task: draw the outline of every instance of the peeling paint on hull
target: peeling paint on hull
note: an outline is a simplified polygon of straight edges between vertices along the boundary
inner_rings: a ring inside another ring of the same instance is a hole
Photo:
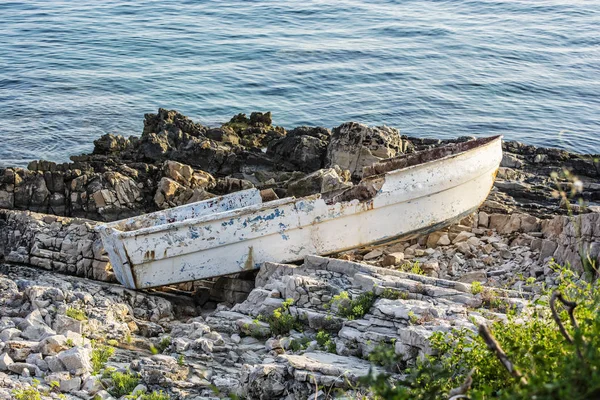
[[[492,187],[502,154],[500,137],[481,140],[477,146],[470,145],[466,150],[443,154],[441,158],[380,173],[362,180],[376,189],[372,197],[363,201],[356,200],[332,202],[318,195],[297,199],[291,198],[262,203],[259,191],[252,189],[189,205],[103,225],[99,229],[118,280],[127,287],[140,289],[235,273],[240,271],[259,267],[264,261],[287,262],[299,261],[309,254],[325,255],[362,246],[379,244],[435,230],[473,211],[484,201]],[[379,170],[386,168],[380,163]]]

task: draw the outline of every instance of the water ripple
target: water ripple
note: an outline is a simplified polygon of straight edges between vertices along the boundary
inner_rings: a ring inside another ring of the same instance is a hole
[[[276,123],[288,127],[311,123],[332,127],[349,120],[394,126],[407,135],[444,137],[503,134],[506,138],[581,152],[600,153],[600,35],[600,3],[580,0],[383,0],[244,2],[222,0],[215,2],[182,1],[178,2],[103,0],[87,2],[29,0],[0,2],[0,105],[4,115],[0,120],[0,165],[26,164],[29,160],[42,158],[65,162],[69,156],[91,150],[93,140],[106,132],[139,136],[144,114],[160,107],[174,108],[206,124],[218,124],[237,112],[272,110]]]

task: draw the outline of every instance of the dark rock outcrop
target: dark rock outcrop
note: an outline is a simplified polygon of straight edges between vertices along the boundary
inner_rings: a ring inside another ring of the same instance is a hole
[[[337,165],[343,169],[348,169],[354,179],[359,179],[362,175],[362,168],[372,164],[383,159],[393,157],[402,153],[404,148],[402,138],[397,130],[385,126],[372,128],[358,123],[350,122],[341,125],[333,130],[328,148],[325,166],[330,167]]]
[[[334,188],[324,170],[334,168],[339,178],[333,179],[342,187],[347,183],[346,170],[355,183],[360,179],[364,167],[385,158],[472,139],[468,137],[445,140],[401,136],[396,129],[385,127],[370,127],[352,122],[343,124],[331,131],[321,127],[299,127],[289,131],[273,125],[271,113],[238,114],[220,127],[207,128],[175,111],[159,109],[157,114],[146,114],[142,135],[138,138],[107,134],[95,141],[93,153],[71,157],[72,163],[57,164],[47,161],[32,161],[27,168],[0,168],[0,208],[23,210],[104,221],[110,221],[252,187],[271,189],[281,198],[291,195],[299,196]],[[558,189],[575,194],[571,210],[586,211],[577,205],[579,198],[591,205],[591,209],[600,202],[600,164],[598,157],[574,154],[562,150],[539,148],[516,142],[504,142],[504,156],[493,191],[482,209],[493,213],[520,210],[542,217],[567,212],[564,200],[552,196]],[[187,178],[202,176],[203,184],[198,186],[197,180],[171,176],[165,165],[177,165],[178,174],[190,174]]]

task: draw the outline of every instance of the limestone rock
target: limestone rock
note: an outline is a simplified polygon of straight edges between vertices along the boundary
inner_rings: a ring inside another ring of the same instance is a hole
[[[384,256],[381,262],[382,267],[387,267],[401,264],[404,260],[404,253],[400,252],[393,252],[395,253],[391,253]]]
[[[57,354],[57,359],[64,365],[64,369],[74,375],[82,375],[91,371],[92,369],[90,362],[91,352],[91,348],[87,347],[75,347],[65,350]]]
[[[343,169],[349,170],[353,178],[360,178],[362,175],[362,168],[370,165],[382,159],[393,157],[402,152],[403,148],[402,140],[398,131],[394,129],[385,126],[372,128],[362,124],[352,122],[341,125],[334,129],[327,149],[327,153],[325,165],[329,167],[336,165]]]
[[[9,366],[15,362],[11,359],[11,358],[7,353],[4,353],[0,354],[0,371],[4,371],[8,370]]]
[[[352,183],[350,183],[348,177],[340,168],[334,167],[335,168],[322,169],[315,172],[288,184],[288,195],[292,196],[301,197],[319,193],[324,193],[336,190],[348,188],[352,186]]]
[[[471,283],[476,281],[481,283],[485,283],[487,280],[487,275],[485,271],[473,271],[465,274],[460,277],[459,281],[462,282],[467,283]]]

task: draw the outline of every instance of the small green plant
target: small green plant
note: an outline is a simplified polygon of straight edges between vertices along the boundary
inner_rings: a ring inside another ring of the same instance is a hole
[[[475,281],[471,283],[471,293],[474,295],[476,295],[482,292],[483,290],[483,286],[480,281]]]
[[[118,398],[122,396],[131,394],[134,388],[138,385],[140,380],[138,375],[134,374],[129,371],[124,372],[113,372],[110,374],[111,386],[108,391],[111,395]]]
[[[180,354],[178,357],[177,361],[179,366],[183,366],[185,362],[185,360],[184,355]]]
[[[351,300],[347,292],[344,291],[333,297],[330,303],[330,307],[337,309],[337,313],[341,316],[350,320],[359,319],[369,312],[376,299],[375,295],[372,291],[362,293],[354,299]]]
[[[415,325],[419,323],[419,319],[413,311],[409,311],[408,314],[409,320],[411,324]]]
[[[534,277],[530,277],[528,278],[527,278],[525,282],[527,286],[528,285],[533,285],[535,282],[536,281]]]
[[[91,355],[92,373],[97,374],[103,370],[109,358],[114,354],[115,350],[113,347],[94,343]]]
[[[60,387],[60,383],[57,381],[51,381],[49,385],[52,391],[53,390],[58,391]]]
[[[489,308],[490,310],[506,312],[506,311],[510,310],[510,306],[508,302],[504,299],[500,297],[499,293],[495,290],[487,287],[483,287],[481,294],[482,304],[483,302],[484,307]]]
[[[70,347],[74,347],[75,345],[74,341],[70,338],[68,339],[67,339],[65,343],[66,345],[66,346]]]
[[[114,339],[109,339],[111,340],[107,340],[107,344],[114,347],[118,347],[119,346],[119,342],[118,341]]]
[[[127,333],[126,337],[125,335],[125,341],[127,344],[131,344],[133,342],[132,335],[130,333]]]
[[[137,400],[170,400],[170,396],[162,391],[162,390],[158,391],[154,391],[149,393],[144,393],[140,391],[137,391],[129,395],[125,396],[126,399]]]
[[[290,343],[289,348],[291,351],[296,352],[303,350],[307,348],[311,340],[307,337],[305,336],[300,337],[302,338],[296,339],[292,339]]]
[[[154,344],[150,344],[149,348],[152,354],[155,355],[159,354],[159,350],[158,349]]]
[[[266,317],[266,321],[269,325],[272,335],[281,335],[289,333],[291,329],[301,330],[301,325],[296,316],[293,316],[290,312],[290,307],[293,303],[293,299],[286,299],[279,308],[275,309],[270,316]]]
[[[327,351],[331,353],[336,353],[336,345],[335,343],[331,338],[330,334],[322,330],[316,333],[316,340],[319,345]]]
[[[388,287],[384,289],[380,296],[381,297],[387,299],[394,300],[401,299],[405,300],[408,299],[408,294],[405,292],[393,289]]]
[[[20,389],[16,389],[12,391],[15,400],[41,400],[42,398],[42,393],[35,387],[27,387],[29,388]]]
[[[425,275],[425,273],[421,267],[419,261],[417,260],[418,261],[410,262],[406,262],[402,264],[399,268],[400,271],[421,275]]]
[[[158,352],[161,353],[169,347],[171,343],[171,338],[168,336],[166,336],[162,338],[157,347]]]
[[[66,311],[66,315],[69,317],[74,319],[78,321],[84,321],[88,319],[88,318],[84,310],[79,309],[74,307],[68,307]]]
[[[170,396],[162,391],[162,390],[158,391],[154,391],[150,393],[143,394],[140,399],[141,400],[170,400]]]

